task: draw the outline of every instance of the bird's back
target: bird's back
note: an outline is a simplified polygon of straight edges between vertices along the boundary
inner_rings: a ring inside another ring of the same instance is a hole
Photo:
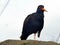
[[[41,29],[42,26],[43,28],[43,16],[39,14],[35,13],[28,15],[24,21],[23,27],[22,34],[26,33],[29,34],[35,33],[40,29]]]
[[[24,24],[22,25],[27,25],[28,23],[31,24],[35,24],[33,25],[37,24],[41,24],[44,19],[44,15],[38,14],[39,13],[35,13],[28,15],[24,21]]]

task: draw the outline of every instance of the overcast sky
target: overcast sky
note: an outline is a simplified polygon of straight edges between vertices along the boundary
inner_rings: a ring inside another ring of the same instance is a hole
[[[31,14],[32,13],[36,12],[37,6],[40,5],[44,5],[46,10],[49,12],[45,12],[44,15],[45,15],[44,19],[45,23],[44,21],[44,27],[41,33],[40,39],[39,37],[38,39],[36,35],[37,40],[47,41],[51,40],[49,41],[56,41],[59,35],[60,31],[60,23],[59,25],[60,21],[60,4],[59,6],[60,2],[59,0],[0,0],[0,41],[2,41],[8,39],[18,39],[18,41],[22,31],[23,22],[27,15]],[[29,39],[33,39],[33,34],[29,36],[28,39],[29,41]],[[60,40],[57,41],[60,42]]]

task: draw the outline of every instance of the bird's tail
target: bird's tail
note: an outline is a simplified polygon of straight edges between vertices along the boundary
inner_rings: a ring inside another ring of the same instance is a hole
[[[20,38],[22,40],[26,40],[27,39],[27,35],[21,35]]]

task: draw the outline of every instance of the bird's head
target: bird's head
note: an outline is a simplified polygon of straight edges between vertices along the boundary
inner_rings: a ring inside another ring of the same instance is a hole
[[[48,12],[45,8],[44,10],[44,5],[39,5],[37,9],[37,12],[39,13],[43,12],[42,13],[45,11]]]

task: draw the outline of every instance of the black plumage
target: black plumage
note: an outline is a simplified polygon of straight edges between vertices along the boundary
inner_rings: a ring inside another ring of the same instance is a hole
[[[29,15],[28,15],[24,21],[23,27],[22,34],[20,38],[22,39],[20,40],[26,40],[28,36],[34,33],[38,33],[38,38],[40,35],[40,33],[43,28],[44,24],[44,11],[47,11],[45,10],[44,10],[44,6],[43,5],[39,5],[36,12]]]

